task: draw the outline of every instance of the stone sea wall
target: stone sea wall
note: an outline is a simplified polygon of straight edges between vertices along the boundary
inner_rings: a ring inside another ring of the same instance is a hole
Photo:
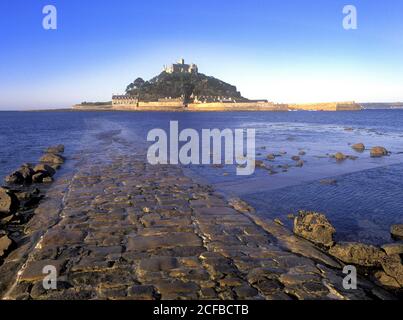
[[[190,111],[288,111],[287,105],[281,105],[270,103],[252,102],[232,103],[228,103],[212,102],[214,103],[189,104],[187,108]]]
[[[72,109],[74,110],[81,111],[90,111],[92,110],[97,111],[108,110],[112,110],[112,105],[88,105],[76,104],[78,105],[74,105]]]
[[[357,111],[362,110],[362,107],[358,104],[354,102],[330,102],[328,103],[321,103],[299,104],[289,104],[288,107],[291,110],[296,110],[317,111]]]
[[[73,106],[73,110],[81,110],[86,111],[96,110],[103,111],[107,110],[134,111],[212,111],[288,111],[292,110],[311,111],[358,111],[363,109],[359,104],[352,102],[337,102],[323,103],[301,104],[278,104],[262,102],[223,103],[219,102],[207,103],[191,103],[186,106],[178,101],[156,101],[154,102],[140,102],[136,105],[130,104],[126,105],[122,104],[110,105],[77,105]]]

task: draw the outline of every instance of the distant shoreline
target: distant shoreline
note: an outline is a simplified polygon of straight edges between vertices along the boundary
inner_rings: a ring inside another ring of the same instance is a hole
[[[325,105],[320,103],[314,104],[292,104],[276,105],[281,107],[261,107],[229,107],[224,104],[217,106],[217,104],[207,104],[207,109],[205,103],[200,106],[183,107],[179,106],[174,107],[158,106],[147,107],[147,108],[129,106],[119,106],[100,104],[84,105],[78,104],[68,108],[44,109],[9,110],[0,110],[0,112],[114,112],[118,111],[123,112],[278,112],[301,111],[322,111],[326,112],[347,111],[378,110],[403,110],[403,103],[397,102],[393,103],[356,103],[362,108],[342,108],[338,110],[330,109],[326,110],[323,108],[316,108],[311,106]],[[336,103],[327,103],[330,104],[338,104]]]

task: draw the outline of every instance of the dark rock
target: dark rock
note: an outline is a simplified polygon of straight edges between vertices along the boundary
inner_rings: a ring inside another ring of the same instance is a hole
[[[403,243],[393,243],[389,244],[386,244],[381,247],[386,253],[388,255],[399,254],[403,254]]]
[[[40,172],[49,174],[47,175],[49,176],[53,176],[56,172],[56,170],[50,166],[42,163],[35,166],[33,170],[36,172],[34,173],[38,173]]]
[[[384,269],[385,273],[396,280],[399,284],[402,289],[403,285],[403,267],[400,255],[394,254],[396,255],[388,255],[384,257],[381,261],[382,268]]]
[[[14,214],[11,214],[7,215],[2,218],[0,218],[0,225],[6,225],[12,221],[15,217],[15,215]]]
[[[46,153],[50,153],[57,154],[64,153],[65,147],[64,149],[64,145],[60,144],[60,145],[48,147],[45,151]]]
[[[306,154],[306,152],[302,150],[299,152],[300,157],[301,156],[307,155]]]
[[[382,157],[387,155],[390,153],[384,147],[376,146],[378,147],[373,147],[370,152],[371,157]]]
[[[9,239],[7,235],[3,235],[2,237],[0,234],[0,258],[4,256],[4,254],[8,251],[12,244],[12,240]]]
[[[400,288],[400,284],[397,281],[397,280],[392,277],[388,275],[383,271],[376,271],[374,275],[375,278],[380,285],[386,287],[393,289],[395,289]]]
[[[244,285],[242,286],[238,286],[234,288],[234,290],[236,294],[238,299],[245,299],[252,298],[258,295],[258,291],[254,288],[253,288],[248,285]]]
[[[163,300],[165,295],[166,296],[170,296],[172,295],[176,297],[185,295],[186,294],[192,294],[200,290],[200,288],[196,283],[192,282],[186,282],[179,280],[174,279],[176,280],[157,280],[153,283],[160,293],[162,297]]]
[[[43,197],[44,196],[38,196],[40,197],[32,195],[24,204],[24,207],[27,208],[31,208],[37,206],[37,205]]]
[[[135,250],[142,251],[146,251],[164,248],[170,248],[182,246],[200,246],[202,242],[200,238],[195,234],[191,233],[179,232],[174,232],[176,233],[171,233],[169,237],[163,236],[155,236],[139,237],[129,238],[127,246],[127,251],[131,251]]]
[[[300,211],[298,215],[294,220],[294,233],[310,241],[324,246],[329,247],[333,245],[333,235],[336,230],[330,223],[327,219],[325,215],[318,213],[314,212],[310,212]]]
[[[12,173],[5,178],[5,182],[9,184],[22,184],[24,181],[24,179],[22,175],[19,171],[16,171]]]
[[[147,259],[143,259],[140,263],[138,272],[141,273],[153,272],[168,271],[174,269],[178,267],[178,262],[176,258],[170,257],[154,257]]]
[[[321,281],[321,277],[319,275],[315,274],[302,274],[294,273],[288,272],[290,273],[282,274],[278,280],[286,286],[290,286],[299,285],[304,283],[313,282],[319,283]]]
[[[32,177],[35,172],[30,164],[24,164],[16,171],[15,171],[5,178],[6,183],[11,184],[16,184],[31,183],[32,181]]]
[[[373,267],[380,266],[381,260],[387,255],[380,248],[370,245],[360,243],[350,242],[343,242],[337,244],[329,250],[329,253],[340,260],[346,263],[349,263],[365,267]]]
[[[38,172],[33,175],[32,180],[35,183],[42,183],[44,179],[48,177],[48,174],[44,172]]]
[[[295,161],[300,161],[300,156],[292,156],[292,158],[291,159]]]
[[[40,190],[36,188],[32,189],[34,190],[28,191],[24,191],[16,192],[15,195],[19,201],[26,201],[40,194]]]
[[[48,176],[50,177],[47,177],[43,178],[42,182],[45,183],[52,183],[54,181],[52,177]]]
[[[299,160],[296,165],[296,167],[303,167],[305,163],[303,160]]]
[[[403,239],[403,224],[395,224],[397,225],[392,225],[391,230],[391,234],[393,238],[398,239]]]
[[[352,144],[352,149],[353,149],[358,152],[362,152],[365,151],[365,145],[362,143],[358,143],[353,145]]]
[[[41,157],[40,162],[44,163],[55,164],[63,164],[64,162],[64,158],[61,156],[56,154],[48,153]]]
[[[19,192],[15,193],[15,194],[19,201],[24,201],[29,200],[31,196],[32,196],[30,192]]]
[[[346,159],[347,159],[346,155],[342,154],[344,153],[339,152],[335,154],[334,157],[337,161],[342,161]]]
[[[60,169],[61,167],[61,165],[59,164],[51,164],[50,166],[54,171],[55,169],[55,171]]]
[[[279,218],[275,218],[273,221],[278,224],[284,226],[284,224]]]
[[[25,183],[30,183],[32,180],[32,176],[34,173],[34,171],[30,165],[26,164],[27,165],[23,165],[18,171],[21,175]]]
[[[261,160],[255,160],[255,167],[260,168],[265,168],[265,165],[263,161]]]
[[[238,211],[243,213],[247,213],[254,212],[254,209],[247,203],[238,198],[230,198],[228,202],[231,207]]]
[[[28,264],[21,275],[21,281],[28,282],[33,282],[40,281],[46,276],[43,272],[43,268],[46,266],[50,265],[55,267],[58,273],[59,272],[60,272],[66,261],[62,260],[49,260],[51,259],[47,260],[33,261]]]
[[[274,154],[268,154],[267,157],[268,160],[275,160],[275,158],[276,158]]]
[[[320,183],[324,185],[335,185],[337,184],[337,180],[333,179],[324,179],[320,180]]]
[[[150,285],[134,285],[128,289],[128,296],[136,300],[154,300],[157,295],[156,291],[154,286]]]
[[[18,209],[19,205],[19,201],[15,194],[8,189],[6,188],[0,187],[0,215],[3,214],[7,215],[13,213]]]

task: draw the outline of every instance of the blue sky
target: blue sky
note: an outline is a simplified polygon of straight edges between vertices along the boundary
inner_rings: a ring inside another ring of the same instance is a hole
[[[145,1],[131,0],[0,0],[0,110],[68,107],[77,102],[110,100],[112,93],[122,93],[127,84],[139,76],[148,79],[160,72],[163,65],[171,63],[182,57],[187,61],[197,63],[201,72],[212,75],[237,86],[244,96],[251,98],[265,98],[277,102],[357,101],[403,101],[403,1],[340,0],[220,0],[149,0]],[[55,5],[58,11],[58,30],[49,31],[42,29],[42,8],[47,4]],[[348,4],[355,5],[358,12],[358,29],[346,31],[342,28],[343,7]]]

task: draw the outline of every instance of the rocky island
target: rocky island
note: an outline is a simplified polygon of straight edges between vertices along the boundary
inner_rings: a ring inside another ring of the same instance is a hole
[[[161,73],[148,81],[138,78],[127,86],[125,94],[113,95],[111,102],[86,102],[74,106],[73,110],[113,110],[136,111],[287,111],[298,110],[321,111],[355,111],[363,109],[360,105],[354,102],[337,102],[302,104],[281,104],[270,102],[266,99],[252,100],[243,97],[236,87],[219,79],[200,73],[196,64],[186,64],[183,58],[176,63],[165,67]]]

